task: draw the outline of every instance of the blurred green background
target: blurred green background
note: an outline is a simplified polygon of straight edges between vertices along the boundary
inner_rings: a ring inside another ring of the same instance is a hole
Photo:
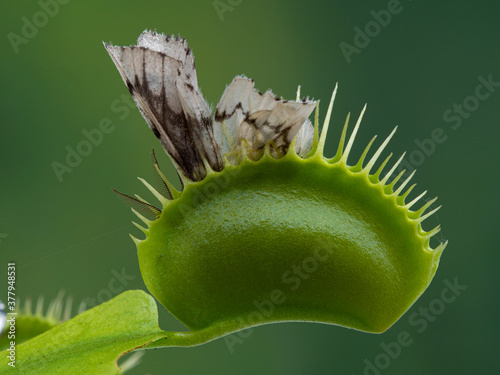
[[[340,82],[327,153],[332,156],[346,115],[351,110],[356,117],[366,101],[368,109],[353,152],[358,156],[374,133],[384,138],[396,124],[400,127],[388,148],[398,155],[407,149],[412,163],[418,165],[416,194],[429,188],[429,198],[438,194],[444,207],[428,225],[442,223],[442,238],[450,240],[433,283],[407,314],[383,335],[373,335],[322,324],[290,323],[260,327],[231,353],[223,339],[192,349],[174,348],[147,352],[143,362],[132,374],[377,374],[375,370],[366,370],[367,363],[381,363],[382,344],[395,341],[401,332],[408,331],[413,342],[379,372],[385,374],[484,374],[497,372],[500,325],[498,219],[499,208],[497,163],[500,158],[500,86],[476,90],[480,77],[500,82],[500,58],[498,20],[500,3],[491,1],[461,2],[447,0],[438,2],[402,0],[358,2],[344,0],[327,2],[240,0],[202,1],[67,1],[45,19],[40,15],[41,5],[35,1],[2,2],[0,16],[2,89],[0,95],[2,129],[0,137],[0,245],[1,267],[14,260],[18,266],[17,295],[55,297],[61,288],[78,300],[106,300],[112,293],[108,285],[118,271],[130,275],[122,289],[145,289],[139,272],[135,248],[127,233],[139,233],[130,223],[134,216],[112,193],[111,186],[130,194],[146,192],[135,176],[151,177],[150,151],[154,147],[170,177],[174,170],[136,108],[129,111],[116,101],[129,95],[101,41],[130,45],[146,27],[186,37],[196,56],[199,84],[207,100],[215,105],[227,84],[239,73],[254,78],[260,91],[271,87],[276,94],[294,99],[297,85],[302,84],[302,93],[321,100],[322,118],[335,83]],[[53,169],[53,162],[65,163],[68,146],[74,148],[85,138],[82,131],[95,129],[107,117],[115,128],[70,172],[58,179]],[[444,282],[456,280],[467,287],[455,300],[436,312]],[[169,330],[183,329],[160,305],[160,327]],[[384,27],[374,23],[374,13],[389,8],[396,11]],[[441,128],[445,142],[431,144],[424,141]],[[23,24],[35,17],[40,28],[23,30]],[[357,27],[372,35],[369,40],[355,39]],[[450,117],[455,105],[466,105],[458,119]],[[414,324],[410,318],[417,315],[427,323]],[[427,155],[420,150],[418,143],[427,145]],[[424,319],[424,308],[435,307]]]

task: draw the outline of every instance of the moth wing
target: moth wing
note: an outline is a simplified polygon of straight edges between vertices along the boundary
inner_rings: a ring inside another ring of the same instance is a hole
[[[187,120],[187,124],[192,136],[199,151],[208,161],[212,169],[219,171],[223,169],[223,164],[221,151],[221,147],[214,134],[214,128],[211,113],[198,88],[193,81],[188,79],[184,73],[177,81],[176,85],[180,100]]]
[[[135,101],[139,109],[152,131],[158,138],[179,169],[189,178],[195,181],[201,179],[207,174],[201,157],[190,133],[183,107],[176,85],[176,81],[182,72],[186,58],[180,60],[176,57],[191,54],[185,42],[179,41],[174,44],[166,42],[155,46],[156,50],[147,48],[143,46],[133,47],[117,47],[104,44]],[[175,57],[171,57],[160,51],[163,47],[166,53],[170,53]],[[150,38],[143,37],[143,44],[145,40],[152,43]]]
[[[180,62],[182,66],[186,65],[188,60],[190,59],[194,61],[194,58],[188,45],[184,38],[175,38],[168,35],[159,34],[155,32],[151,32],[146,30],[138,38],[137,46],[153,51],[161,53]]]
[[[139,72],[137,68],[143,68],[142,58],[137,59],[144,51],[139,52],[135,51],[137,47],[125,47],[113,46],[105,44],[105,47],[117,68],[124,82],[127,86],[136,104],[151,130],[160,140],[164,148],[170,151],[176,159],[180,157],[175,151],[175,147],[167,136],[161,136],[164,131],[160,121],[162,116],[158,116],[157,111],[153,110],[146,99],[147,94],[143,88],[144,78],[142,72]],[[151,82],[157,81],[158,77],[150,77]]]
[[[218,128],[221,136],[220,143],[224,154],[238,147],[240,138],[240,127],[247,115],[260,100],[261,94],[255,90],[253,80],[243,77],[235,77],[230,85],[227,86],[216,108],[215,121],[215,127]]]
[[[257,147],[261,147],[272,139],[276,148],[281,148],[285,151],[289,144],[297,134],[301,127],[306,121],[311,113],[315,109],[316,102],[281,102],[273,109],[271,114],[258,130],[256,137],[256,143]]]
[[[271,114],[271,110],[273,110],[280,101],[268,90],[264,95],[258,94],[259,98],[254,103],[248,112],[243,122],[241,123],[239,131],[239,139],[246,139],[254,148],[256,144],[256,136],[260,127],[264,124]]]
[[[312,148],[314,137],[314,128],[309,118],[302,126],[297,134],[296,139],[296,152],[299,156],[304,157],[309,153]]]

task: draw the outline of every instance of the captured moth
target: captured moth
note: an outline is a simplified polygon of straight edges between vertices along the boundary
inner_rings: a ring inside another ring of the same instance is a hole
[[[137,46],[122,47],[104,44],[141,113],[153,132],[158,138],[180,172],[192,181],[200,181],[207,175],[207,166],[216,171],[222,170],[224,166],[223,156],[237,155],[243,138],[249,146],[249,155],[259,156],[266,144],[270,142],[274,155],[284,154],[293,139],[297,136],[296,149],[300,155],[306,155],[311,148],[313,136],[313,128],[308,119],[317,102],[305,99],[301,101],[289,101],[275,96],[269,91],[263,94],[255,89],[253,80],[238,75],[226,89],[216,109],[214,118],[198,86],[193,53],[184,39],[145,30],[139,37]]]

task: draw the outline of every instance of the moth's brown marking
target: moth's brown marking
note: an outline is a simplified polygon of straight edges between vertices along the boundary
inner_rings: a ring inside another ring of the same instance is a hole
[[[153,132],[155,136],[159,139],[161,139],[161,135],[159,131],[156,127],[157,126],[153,126],[152,129]]]
[[[131,95],[135,95],[133,94],[134,90],[134,86],[133,85],[127,77],[126,82],[126,84],[129,92],[130,92]]]
[[[192,50],[187,44],[185,38],[173,35],[164,36],[153,31],[141,36],[142,45],[126,47],[119,47],[122,53],[121,61],[115,61],[119,69],[125,70],[124,79],[128,89],[138,106],[141,113],[146,120],[149,126],[178,167],[187,178],[196,181],[204,178],[206,172],[203,161],[203,155],[208,159],[214,170],[221,170],[223,166],[218,140],[214,136],[213,120],[204,101],[200,102],[201,95],[197,86],[195,72],[196,68]],[[155,43],[159,42],[162,49],[166,49],[165,53],[153,50],[145,46],[148,41]],[[186,103],[190,107],[183,110]]]
[[[241,109],[243,115],[246,117],[249,115],[249,112],[243,110],[243,106],[241,102],[238,102],[231,113],[227,114],[225,109],[221,114],[217,109],[215,116],[215,121],[220,122],[227,119],[231,118],[235,113],[237,109]]]
[[[168,56],[160,52],[153,51],[154,54],[160,54],[162,61],[162,89],[159,95],[152,94],[147,77],[147,63],[146,54],[149,50],[143,47],[131,47],[131,50],[141,51],[142,55],[142,69],[138,69],[135,65],[135,60],[132,55],[132,60],[134,72],[134,84],[127,82],[127,86],[133,96],[140,95],[149,106],[152,113],[146,113],[141,110],[144,117],[148,118],[153,115],[161,125],[163,130],[174,146],[174,150],[170,150],[160,131],[153,120],[148,121],[151,129],[155,135],[161,142],[166,150],[184,172],[189,179],[196,181],[203,177],[198,174],[204,172],[203,162],[190,134],[186,117],[182,109],[178,114],[170,107],[168,98],[166,94],[165,79],[165,60]],[[140,82],[138,73],[142,74],[142,82]],[[177,73],[181,76],[182,70],[178,69]]]

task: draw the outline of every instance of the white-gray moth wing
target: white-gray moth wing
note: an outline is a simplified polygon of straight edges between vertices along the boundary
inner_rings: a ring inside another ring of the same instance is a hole
[[[255,149],[256,141],[256,136],[259,129],[268,118],[271,113],[270,111],[274,109],[279,102],[279,101],[272,92],[268,91],[264,94],[257,93],[259,98],[254,101],[253,105],[248,111],[246,116],[239,129],[239,139],[246,139]]]
[[[256,105],[260,103],[263,95],[258,92],[254,87],[254,81],[245,77],[235,77],[230,85],[226,88],[216,109],[215,120],[216,125],[220,126],[222,137],[221,141],[223,153],[231,151],[239,147],[240,143],[240,139],[245,138],[250,142],[251,138],[246,130],[242,129],[243,123],[248,114],[254,110]]]
[[[262,122],[258,123],[255,139],[255,144],[256,148],[261,148],[268,142],[272,140],[275,148],[279,149],[283,152],[286,152],[288,146],[295,137],[302,126],[306,121],[313,110],[316,104],[315,102],[299,102],[281,101],[273,108],[269,116]]]
[[[307,156],[311,149],[313,144],[314,136],[314,128],[309,118],[302,126],[297,134],[296,139],[296,152],[299,156],[303,157]]]
[[[121,47],[105,45],[142,114],[149,126],[160,141],[179,169],[189,178],[195,181],[205,178],[206,171],[200,154],[191,135],[180,97],[175,83],[183,71],[187,60],[192,53],[184,40],[174,39],[162,35],[146,32],[140,35],[138,47]]]
[[[221,124],[222,133],[227,135],[222,137],[222,152],[225,153],[239,148],[241,139],[245,139],[253,149],[260,149],[268,142],[272,140],[275,146],[285,151],[314,108],[315,102],[304,101],[300,102],[292,102],[277,98],[272,92],[268,91],[264,94],[259,93],[254,87],[254,81],[243,77],[236,77],[226,89],[218,105],[215,118],[216,124]]]
[[[209,108],[202,96],[196,83],[192,80],[190,75],[183,73],[176,83],[176,85],[181,103],[187,120],[187,124],[197,147],[200,153],[206,158],[212,169],[219,171],[223,169],[223,165],[221,147],[214,134],[214,130],[212,118]]]

